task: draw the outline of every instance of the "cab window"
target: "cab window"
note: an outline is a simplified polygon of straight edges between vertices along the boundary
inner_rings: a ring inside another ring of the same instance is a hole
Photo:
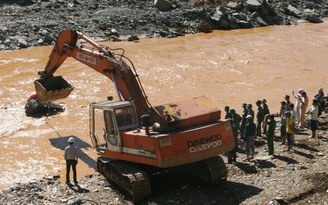
[[[112,119],[114,119],[111,116],[111,112],[109,111],[104,111],[104,114],[106,125],[107,134],[108,133],[111,135],[116,135],[117,133],[116,128],[115,130],[114,124]]]
[[[135,124],[136,122],[135,114],[134,111],[133,107],[123,107],[125,108],[121,108],[115,109],[115,115],[118,127],[123,127]]]

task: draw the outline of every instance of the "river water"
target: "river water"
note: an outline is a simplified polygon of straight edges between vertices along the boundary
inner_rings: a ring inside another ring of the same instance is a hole
[[[216,31],[210,34],[200,34],[170,39],[143,39],[138,42],[105,42],[101,43],[113,48],[124,48],[126,56],[132,60],[139,74],[142,83],[151,103],[157,105],[195,96],[206,95],[222,110],[226,104],[240,112],[242,102],[255,104],[256,100],[266,98],[271,112],[277,112],[281,101],[285,95],[302,88],[312,97],[321,86],[327,91],[328,70],[325,68],[328,64],[328,23],[321,24],[304,24],[296,26],[277,26],[244,30],[222,31]],[[110,95],[116,96],[112,81],[73,59],[67,59],[55,75],[61,75],[76,88],[69,97],[59,102],[67,106],[66,112],[57,115],[39,118],[25,117],[24,106],[27,98],[34,90],[33,81],[38,78],[37,71],[42,70],[47,62],[53,46],[29,48],[17,51],[0,52],[0,101],[0,188],[4,188],[12,185],[17,182],[21,183],[39,179],[45,176],[59,175],[64,182],[65,164],[63,157],[63,151],[69,136],[76,136],[77,144],[81,149],[81,159],[78,165],[78,177],[95,172],[96,162],[96,155],[91,146],[88,128],[88,103],[103,100]]]

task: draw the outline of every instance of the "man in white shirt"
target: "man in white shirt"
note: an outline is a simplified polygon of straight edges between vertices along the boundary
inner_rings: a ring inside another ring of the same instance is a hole
[[[294,107],[296,112],[295,113],[295,120],[294,118],[295,122],[294,120],[295,124],[301,123],[300,122],[301,110],[301,106],[302,102],[301,104],[302,95],[301,94],[305,91],[302,89],[303,88],[299,89],[299,94],[295,94],[293,90],[292,93],[292,94],[295,99],[296,99],[295,103],[295,107]]]
[[[69,145],[65,148],[64,154],[64,158],[66,161],[66,184],[70,185],[70,169],[72,166],[73,175],[73,179],[76,186],[78,182],[77,181],[76,166],[78,163],[78,149],[77,147],[73,145],[75,141],[74,137],[70,137],[68,140]]]
[[[316,132],[318,125],[318,118],[319,112],[318,101],[317,99],[313,99],[312,104],[312,106],[308,109],[307,113],[309,117],[311,129],[312,134],[308,137],[311,138],[315,138],[316,136]]]

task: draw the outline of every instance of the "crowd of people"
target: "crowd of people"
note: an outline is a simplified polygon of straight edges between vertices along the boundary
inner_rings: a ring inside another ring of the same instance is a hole
[[[235,141],[235,148],[228,153],[228,163],[236,162],[238,146],[240,143],[245,145],[246,156],[245,161],[249,161],[254,158],[255,152],[255,147],[254,143],[257,138],[266,138],[268,149],[268,155],[274,155],[274,138],[277,137],[281,140],[281,144],[287,146],[283,151],[292,152],[293,150],[293,145],[295,141],[294,137],[295,133],[305,128],[311,128],[311,134],[308,138],[317,138],[316,133],[318,126],[318,117],[324,112],[328,112],[328,94],[324,93],[323,88],[320,88],[317,94],[315,94],[309,107],[309,97],[302,87],[296,94],[293,90],[292,92],[292,96],[295,100],[295,104],[291,102],[291,95],[285,95],[284,100],[280,102],[281,106],[279,112],[271,113],[270,112],[266,99],[258,100],[255,102],[256,106],[256,110],[253,110],[252,104],[243,103],[242,106],[243,110],[241,115],[237,114],[235,109],[233,109],[228,106],[224,106],[225,114],[225,119],[230,119]],[[279,127],[279,136],[275,136],[275,131],[278,123]],[[308,116],[308,120],[305,120],[306,116]]]

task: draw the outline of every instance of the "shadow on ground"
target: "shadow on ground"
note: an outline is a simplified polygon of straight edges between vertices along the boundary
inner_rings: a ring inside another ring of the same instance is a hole
[[[217,185],[210,186],[197,178],[183,173],[168,173],[166,174],[152,177],[151,181],[153,193],[153,197],[144,202],[138,203],[142,205],[151,204],[161,205],[180,204],[200,205],[198,204],[221,204],[223,205],[228,204],[230,205],[239,204],[247,199],[252,197],[260,193],[263,190],[254,186],[228,181],[222,183]]]
[[[72,136],[69,136],[54,138],[49,139],[50,142],[52,146],[63,151],[63,156],[64,154],[64,150],[67,145],[68,147],[68,142],[67,142],[70,137],[74,137],[75,141],[75,143],[74,143],[80,150],[80,160],[81,160],[86,163],[89,167],[94,169],[95,171],[97,168],[97,166],[96,161],[85,153],[84,154],[83,149],[90,149],[92,148],[90,144],[86,142],[75,136],[71,135]]]
[[[289,157],[277,155],[277,156],[274,157],[277,158],[279,160],[286,162],[288,164],[295,164],[300,163],[298,161],[293,159]]]

